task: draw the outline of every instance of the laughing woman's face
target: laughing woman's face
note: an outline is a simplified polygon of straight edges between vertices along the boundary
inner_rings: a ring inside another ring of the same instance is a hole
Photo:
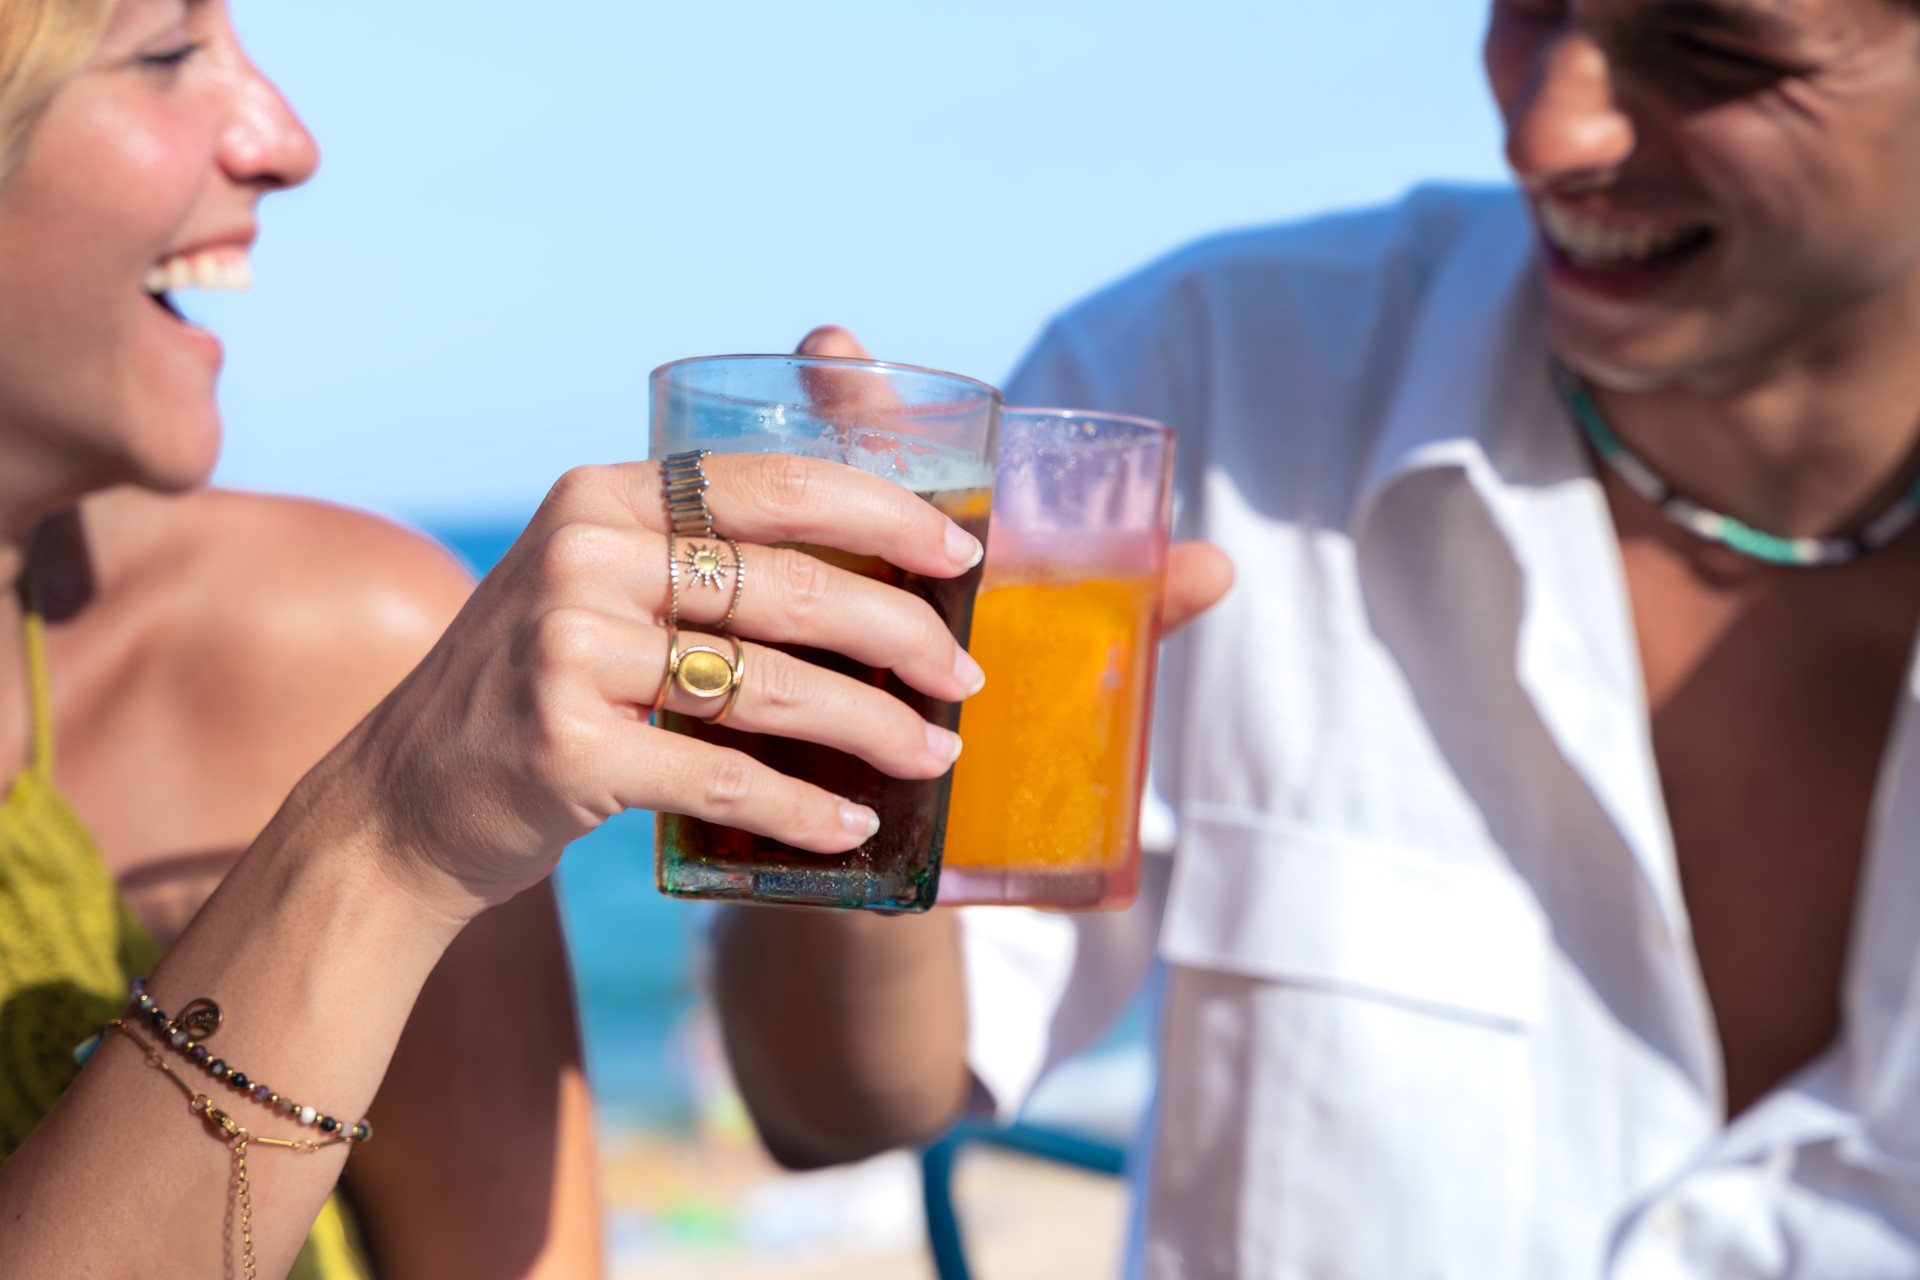
[[[51,100],[30,136],[18,167],[0,188],[0,450],[6,457],[0,500],[21,501],[28,493],[60,498],[121,481],[169,491],[199,484],[210,473],[220,444],[215,385],[223,353],[215,337],[181,320],[166,294],[183,287],[245,287],[260,197],[307,179],[318,161],[313,141],[278,92],[244,56],[223,0],[121,0],[100,44]]]

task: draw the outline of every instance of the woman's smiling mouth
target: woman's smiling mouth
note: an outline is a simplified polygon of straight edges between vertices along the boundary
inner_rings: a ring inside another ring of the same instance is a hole
[[[250,258],[245,248],[223,247],[169,255],[149,269],[143,281],[143,289],[159,305],[176,318],[183,319],[171,296],[191,288],[207,291],[248,292],[252,286],[252,271]]]

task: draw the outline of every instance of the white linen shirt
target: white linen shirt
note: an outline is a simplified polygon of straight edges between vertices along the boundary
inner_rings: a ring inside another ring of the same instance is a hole
[[[1084,1045],[1158,957],[1167,966],[1156,1098],[1140,1150],[1131,1275],[1173,1279],[1920,1277],[1920,761],[1910,677],[1883,768],[1844,990],[1844,1030],[1827,1053],[1727,1126],[1716,1030],[1696,962],[1655,766],[1622,569],[1603,494],[1549,384],[1527,214],[1510,192],[1427,188],[1390,209],[1222,237],[1177,254],[1073,310],[1052,326],[1009,389],[1010,402],[1102,408],[1162,418],[1180,430],[1181,535],[1208,538],[1234,557],[1239,581],[1225,601],[1169,649],[1162,670],[1150,828],[1178,836],[1166,910],[1070,918],[998,909],[964,913],[975,1073],[996,1106],[1010,1115],[1046,1068]]]

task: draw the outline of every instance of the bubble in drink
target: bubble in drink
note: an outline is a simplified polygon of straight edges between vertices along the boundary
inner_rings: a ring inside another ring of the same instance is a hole
[[[1143,780],[1161,592],[1159,575],[1116,576],[1067,581],[1023,577],[993,564],[976,603],[971,651],[989,675],[986,688],[968,702],[967,754],[956,769],[944,869],[950,899],[964,901],[1026,901],[1079,909],[1115,908],[1130,903],[1137,889],[1136,822]]]

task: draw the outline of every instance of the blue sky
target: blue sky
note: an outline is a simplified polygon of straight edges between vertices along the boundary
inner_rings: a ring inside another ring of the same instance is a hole
[[[815,322],[847,323],[882,355],[998,380],[1051,312],[1128,269],[1204,232],[1388,198],[1418,180],[1501,176],[1497,123],[1479,79],[1476,46],[1487,0],[1272,1],[908,0],[695,0],[675,7],[615,0],[540,6],[484,0],[233,0],[243,35],[319,137],[325,162],[311,187],[268,201],[253,295],[186,299],[228,341],[224,483],[326,497],[429,523],[522,519],[566,466],[644,454],[647,370],[673,357],[787,348]]]

